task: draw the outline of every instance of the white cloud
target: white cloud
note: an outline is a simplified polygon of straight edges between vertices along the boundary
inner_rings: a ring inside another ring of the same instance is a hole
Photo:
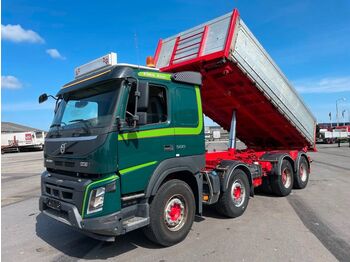
[[[22,83],[15,77],[10,75],[8,76],[1,76],[1,86],[2,88],[15,89],[21,88],[23,86]]]
[[[43,43],[45,42],[43,38],[37,33],[31,30],[26,30],[21,27],[21,25],[13,25],[9,24],[7,25],[1,25],[1,27],[2,39],[10,41],[17,43],[21,42],[36,43]]]
[[[324,78],[316,80],[309,79],[303,80],[299,80],[295,82],[295,86],[297,90],[301,93],[329,93],[346,92],[350,92],[350,76],[346,76],[344,77],[334,77]]]
[[[67,59],[61,55],[57,49],[47,49],[46,52],[49,56],[55,59],[63,59],[61,60]]]

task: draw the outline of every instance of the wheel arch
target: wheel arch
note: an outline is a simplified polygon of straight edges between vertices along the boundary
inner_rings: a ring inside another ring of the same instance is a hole
[[[287,160],[290,163],[293,170],[293,173],[297,172],[296,171],[296,167],[295,162],[290,155],[285,155],[281,160],[279,164],[279,166],[280,168],[283,162],[283,160]],[[281,171],[281,168],[278,169]]]
[[[295,163],[291,156],[287,153],[267,153],[261,157],[261,160],[265,160],[273,162],[273,169],[271,170],[271,174],[276,175],[281,175],[281,168],[283,161],[283,160],[287,160],[291,165],[293,170],[293,174],[296,170],[296,168]]]
[[[201,215],[202,211],[202,191],[203,177],[200,171],[204,166],[205,162],[204,156],[190,156],[192,157],[187,157],[164,160],[156,169],[150,179],[147,187],[145,193],[145,197],[150,200],[156,194],[158,190],[164,183],[173,179],[178,179],[183,181],[189,185],[194,195],[196,203],[196,213]]]
[[[250,194],[252,195],[254,194],[254,190],[252,176],[251,172],[248,166],[244,163],[239,161],[229,160],[224,160],[220,162],[219,167],[220,169],[223,168],[228,170],[224,171],[222,176],[221,177],[221,191],[224,192],[226,191],[228,187],[229,181],[234,171],[238,169],[243,171],[247,176],[250,187]]]

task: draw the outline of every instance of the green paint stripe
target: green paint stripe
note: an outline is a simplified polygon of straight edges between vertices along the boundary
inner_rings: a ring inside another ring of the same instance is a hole
[[[104,179],[93,182],[88,185],[85,190],[83,203],[82,210],[82,218],[84,217],[85,213],[85,206],[87,197],[90,187],[96,184],[108,181],[110,180],[111,181],[118,178],[118,176],[117,175],[113,175]]]
[[[163,80],[171,81],[171,74],[161,73],[156,72],[142,71],[143,72],[138,72],[138,76],[143,77],[149,78],[153,78]]]
[[[118,135],[118,140],[126,140],[137,139],[154,137],[165,136],[169,136],[174,135],[174,128],[163,128],[159,129],[147,130],[143,131],[133,132],[121,134]]]
[[[193,128],[192,127],[186,128],[187,127],[181,128],[165,128],[149,130],[119,134],[118,136],[118,141],[137,139],[156,137],[176,135],[198,135],[202,132],[203,126],[203,119],[202,106],[199,87],[197,85],[195,89],[198,109],[198,123],[197,127]]]
[[[157,161],[153,161],[151,162],[150,162],[142,164],[135,166],[130,167],[125,169],[120,170],[119,173],[123,175],[123,174],[137,170],[145,167],[153,165],[157,163]]]

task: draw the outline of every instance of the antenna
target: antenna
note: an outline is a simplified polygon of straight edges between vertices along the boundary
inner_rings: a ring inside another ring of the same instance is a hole
[[[139,56],[138,41],[137,37],[137,33],[136,32],[134,33],[135,47],[136,51],[137,65],[140,66]]]

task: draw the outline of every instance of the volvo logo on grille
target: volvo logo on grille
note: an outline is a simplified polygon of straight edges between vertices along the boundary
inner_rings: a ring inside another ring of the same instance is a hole
[[[62,143],[64,144],[61,144],[60,149],[60,153],[63,154],[65,153],[66,147],[66,143]]]

